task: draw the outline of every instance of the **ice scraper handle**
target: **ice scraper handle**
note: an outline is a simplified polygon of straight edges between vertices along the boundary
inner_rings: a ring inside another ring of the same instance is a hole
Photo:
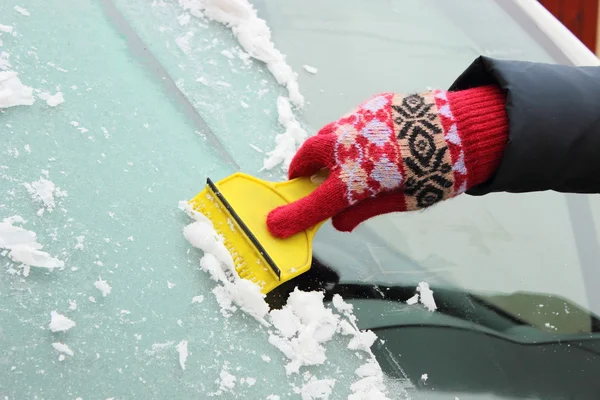
[[[508,125],[505,107],[505,94],[499,87],[493,85],[453,92],[436,90],[410,95],[384,93],[374,96],[340,119],[325,126],[316,134],[304,142],[290,163],[289,176],[291,181],[307,177],[324,168],[330,172],[325,181],[292,203],[275,208],[267,215],[267,226],[272,236],[286,238],[331,218],[335,228],[341,231],[351,231],[360,223],[379,214],[423,209],[458,195],[490,178],[498,167],[508,136]]]

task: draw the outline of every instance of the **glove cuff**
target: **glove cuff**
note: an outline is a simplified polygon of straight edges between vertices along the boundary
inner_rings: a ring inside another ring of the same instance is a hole
[[[462,189],[467,189],[480,184],[490,179],[499,166],[508,138],[508,119],[505,107],[506,98],[505,94],[498,86],[490,85],[466,90],[446,93],[448,102],[458,134],[460,138],[464,155],[464,166],[466,170],[466,184]]]

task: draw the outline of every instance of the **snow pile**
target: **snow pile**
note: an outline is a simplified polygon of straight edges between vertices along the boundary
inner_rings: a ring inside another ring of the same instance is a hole
[[[51,315],[51,320],[49,324],[49,327],[52,332],[57,332],[66,331],[76,326],[76,323],[67,317],[52,310]]]
[[[37,181],[23,184],[31,195],[34,201],[41,202],[47,211],[52,212],[55,206],[55,201],[54,196],[59,197],[64,197],[68,194],[56,186],[53,182],[43,178],[41,178]],[[43,215],[44,209],[38,210],[38,215]]]
[[[104,297],[108,296],[111,292],[112,288],[109,284],[100,277],[99,278],[94,284],[95,288],[102,292],[103,297]]]
[[[64,266],[63,262],[53,257],[48,253],[41,251],[43,246],[36,241],[36,233],[14,225],[18,223],[22,224],[26,222],[19,215],[4,219],[0,224],[0,248],[9,250],[7,255],[15,262],[25,264],[25,270],[24,275],[27,276],[29,271],[29,267],[47,268],[51,270],[55,268]],[[0,254],[6,255],[4,252]]]
[[[302,366],[323,365],[327,359],[324,344],[340,334],[351,337],[347,346],[349,350],[365,352],[368,356],[366,363],[356,370],[358,380],[351,385],[350,400],[371,399],[387,399],[383,373],[370,348],[376,340],[376,335],[370,331],[361,331],[357,326],[352,305],[347,303],[338,295],[333,296],[333,305],[337,313],[331,308],[325,306],[323,292],[305,292],[296,288],[290,295],[285,306],[281,309],[270,310],[259,287],[251,281],[239,278],[235,270],[233,261],[223,242],[222,237],[215,231],[211,221],[202,214],[193,210],[188,203],[181,201],[179,207],[195,220],[183,229],[184,236],[191,244],[205,252],[199,265],[218,284],[213,290],[224,316],[228,317],[239,308],[252,316],[265,326],[275,328],[269,332],[269,342],[283,353],[290,360],[285,367],[287,375],[299,373]],[[334,385],[336,380],[327,379],[310,381],[300,390],[304,399],[327,399]],[[223,369],[220,381],[220,392],[232,389],[236,378]]]
[[[17,72],[11,71],[0,71],[0,108],[5,108],[22,105],[32,105],[35,101],[33,94],[33,88],[23,85],[18,76]]]
[[[428,283],[424,282],[420,282],[416,290],[419,292],[405,302],[410,305],[413,305],[419,302],[425,306],[429,311],[435,311],[437,308],[434,297],[433,296],[433,292],[430,288]]]
[[[269,326],[265,318],[269,308],[259,287],[248,280],[239,278],[235,272],[233,260],[226,248],[221,237],[215,232],[211,221],[203,215],[193,210],[187,202],[182,201],[179,208],[188,213],[195,221],[184,228],[184,236],[193,246],[202,250],[205,254],[200,261],[201,268],[210,275],[212,279],[220,284],[213,289],[213,291],[226,316],[236,310],[234,304],[255,318],[263,325]]]
[[[267,153],[268,157],[263,162],[263,169],[269,170],[280,164],[284,170],[288,169],[296,150],[306,139],[308,135],[296,119],[292,111],[291,106],[287,98],[283,97],[278,97],[277,101],[278,121],[285,129],[284,133],[277,135],[275,139],[276,143],[275,149]]]
[[[179,0],[179,5],[196,17],[204,15],[210,19],[230,27],[233,33],[246,52],[256,59],[265,63],[267,67],[279,84],[287,88],[290,100],[299,107],[303,107],[304,99],[299,90],[297,75],[287,63],[283,54],[276,49],[271,39],[271,31],[263,19],[258,18],[256,11],[248,0]]]

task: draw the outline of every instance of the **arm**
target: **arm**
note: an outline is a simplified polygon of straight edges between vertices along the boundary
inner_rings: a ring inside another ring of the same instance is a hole
[[[498,168],[489,180],[466,191],[472,195],[481,195],[493,192],[510,192],[514,193],[550,190],[573,193],[600,193],[600,67],[576,67],[515,61],[497,60],[479,56],[449,89],[455,91],[494,83],[506,92],[506,110],[508,118],[508,140]]]

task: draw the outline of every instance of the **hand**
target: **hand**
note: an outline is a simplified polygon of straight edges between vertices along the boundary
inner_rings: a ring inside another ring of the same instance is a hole
[[[363,103],[350,113],[324,127],[300,147],[290,165],[289,178],[312,175],[324,167],[330,171],[327,179],[310,195],[291,204],[276,208],[267,216],[267,227],[274,236],[286,238],[330,217],[335,228],[341,231],[351,231],[360,223],[377,215],[393,212],[419,210],[458,195],[490,178],[498,166],[508,137],[508,127],[504,94],[497,86],[486,86],[457,92],[433,91],[405,96],[392,93],[379,94]]]

